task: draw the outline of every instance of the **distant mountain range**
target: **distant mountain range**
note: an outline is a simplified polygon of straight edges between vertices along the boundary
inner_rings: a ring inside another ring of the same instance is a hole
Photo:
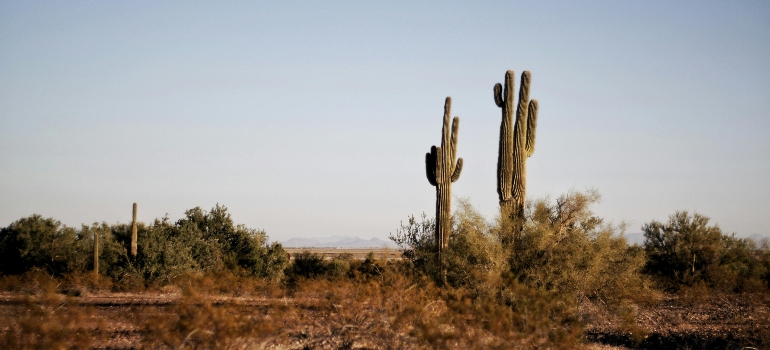
[[[377,238],[366,239],[350,236],[333,236],[329,237],[323,237],[309,238],[295,237],[280,242],[285,248],[380,248],[384,247],[389,248],[397,248],[396,244],[389,240],[385,240]]]

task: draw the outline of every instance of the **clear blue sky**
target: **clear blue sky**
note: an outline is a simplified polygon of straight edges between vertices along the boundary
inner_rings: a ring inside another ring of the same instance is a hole
[[[34,213],[58,219],[71,227],[96,221],[129,222],[132,202],[139,202],[139,220],[148,222],[157,217],[181,218],[185,209],[225,204],[236,222],[266,230],[272,239],[341,235],[386,238],[409,214],[434,213],[434,192],[424,176],[424,153],[440,141],[443,100],[448,95],[454,99],[453,114],[461,117],[458,154],[465,159],[464,172],[452,189],[492,220],[497,211],[496,166],[500,113],[493,100],[492,89],[508,69],[533,72],[531,96],[540,100],[536,151],[528,163],[529,197],[557,196],[573,189],[598,188],[604,199],[594,210],[608,221],[631,223],[629,232],[639,232],[643,222],[665,219],[676,210],[698,211],[737,235],[770,234],[770,4],[766,1],[733,1],[479,2],[319,2],[1,1],[0,6],[0,227]]]

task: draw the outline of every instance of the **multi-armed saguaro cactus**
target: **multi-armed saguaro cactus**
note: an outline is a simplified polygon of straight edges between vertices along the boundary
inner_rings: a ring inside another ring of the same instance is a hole
[[[450,120],[451,98],[447,97],[445,101],[441,147],[431,146],[431,152],[426,154],[426,169],[428,181],[436,188],[436,239],[439,252],[448,246],[449,236],[451,229],[451,183],[459,180],[463,162],[462,157],[456,160],[457,140],[459,125],[459,117],[455,117],[452,123],[450,136]]]
[[[137,203],[133,203],[133,213],[132,217],[131,236],[131,244],[130,251],[131,257],[136,258],[137,252],[137,240],[138,236],[137,229]]]
[[[521,77],[521,83],[516,114],[515,127],[513,123],[514,101],[514,72],[510,70],[506,72],[504,89],[499,83],[494,86],[494,98],[496,103],[502,110],[502,124],[501,122],[498,160],[497,187],[502,214],[512,217],[522,217],[525,202],[526,184],[526,160],[534,151],[538,104],[537,100],[529,101],[529,90],[531,78],[529,71],[524,71]]]

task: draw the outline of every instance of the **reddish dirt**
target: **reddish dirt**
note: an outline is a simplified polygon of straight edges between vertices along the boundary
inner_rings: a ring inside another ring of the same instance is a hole
[[[588,319],[585,335],[588,349],[770,349],[770,294],[754,294],[666,295],[662,301],[653,305],[639,308],[636,313],[637,333],[619,328],[617,320],[594,313],[593,319]],[[140,320],[159,314],[168,314],[180,298],[180,292],[165,293],[101,293],[77,296],[51,295],[46,297],[0,292],[0,318],[7,320],[2,326],[3,333],[17,320],[30,313],[33,304],[54,305],[50,312],[55,312],[55,305],[82,310],[82,326],[93,340],[89,347],[104,349],[127,349],[141,347],[143,331]],[[367,335],[367,324],[381,322],[375,319],[347,320],[338,320],[333,312],[317,307],[319,300],[282,298],[206,296],[206,302],[216,305],[237,305],[237,313],[268,317],[269,309],[282,305],[291,305],[304,314],[301,318],[306,324],[298,324],[256,344],[268,348],[301,349],[394,348],[383,343],[383,337],[389,337],[401,347],[410,348],[414,345],[404,335],[392,334]]]
[[[767,293],[759,294],[727,294],[706,292],[700,295],[666,295],[662,301],[653,306],[640,307],[635,320],[644,332],[637,337],[632,332],[619,330],[613,322],[591,322],[585,332],[587,340],[594,343],[614,346],[618,348],[653,349],[770,349],[770,297]]]

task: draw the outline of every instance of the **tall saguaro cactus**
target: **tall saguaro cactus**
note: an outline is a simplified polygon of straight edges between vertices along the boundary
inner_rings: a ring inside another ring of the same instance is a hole
[[[538,105],[537,100],[529,101],[529,92],[531,77],[529,70],[522,73],[515,123],[513,119],[514,107],[514,72],[510,69],[505,76],[505,84],[504,88],[499,83],[494,86],[494,99],[498,107],[502,109],[497,174],[497,188],[502,214],[514,217],[522,217],[526,192],[526,159],[531,156],[534,152]]]
[[[136,258],[137,254],[137,240],[138,236],[137,229],[137,203],[133,203],[133,213],[132,217],[131,236],[131,244],[130,253],[132,258]]]
[[[445,101],[441,147],[431,146],[431,152],[426,154],[426,167],[427,177],[430,184],[436,187],[436,237],[439,253],[448,246],[451,229],[451,184],[459,179],[463,163],[462,157],[456,160],[457,141],[459,125],[459,117],[454,117],[451,127],[451,136],[450,130],[451,98],[447,97]]]

